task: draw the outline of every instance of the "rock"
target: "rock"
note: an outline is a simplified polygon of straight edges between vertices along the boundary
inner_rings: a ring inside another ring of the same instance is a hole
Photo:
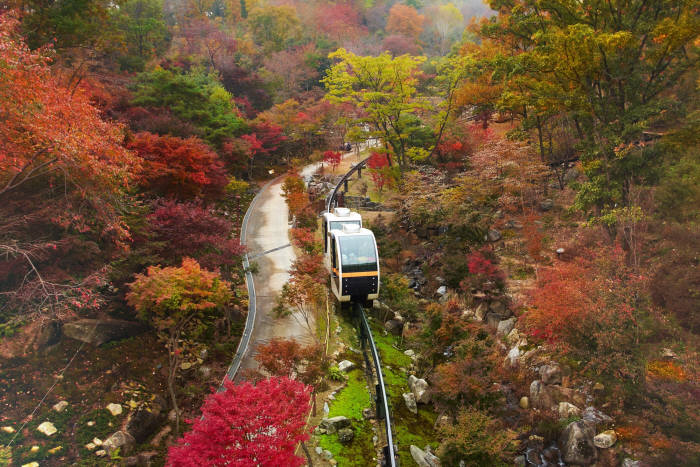
[[[106,408],[113,416],[117,416],[122,414],[123,410],[123,407],[119,404],[113,403],[109,403]]]
[[[501,239],[502,237],[501,232],[495,229],[489,229],[487,233],[485,239],[490,242],[495,242]]]
[[[600,423],[609,423],[613,421],[613,419],[607,415],[603,413],[594,407],[590,406],[585,408],[581,416],[583,421],[590,423],[594,426]]]
[[[131,456],[129,457],[123,458],[121,462],[121,466],[128,467],[135,467],[139,465],[140,460],[138,456]]]
[[[494,300],[490,302],[488,307],[491,312],[498,314],[506,318],[509,313],[506,306],[504,302],[500,300]]]
[[[88,451],[93,451],[96,447],[96,446],[93,442],[86,444],[85,447]]]
[[[46,422],[42,422],[37,428],[37,432],[38,431],[47,436],[51,436],[57,432],[58,431],[54,424],[48,421],[44,421]]]
[[[411,392],[407,393],[403,393],[403,396],[406,406],[411,413],[416,414],[418,413],[416,400],[415,395]]]
[[[445,295],[447,292],[447,287],[443,285],[436,290],[436,293],[439,295]]]
[[[486,315],[486,321],[488,325],[494,329],[497,329],[498,326],[501,321],[505,318],[503,315],[496,313],[492,312],[488,312]]]
[[[497,328],[497,335],[503,336],[507,336],[514,328],[516,321],[515,316],[510,318],[499,322]]]
[[[562,380],[562,372],[561,368],[558,364],[555,363],[551,364],[543,365],[539,370],[540,379],[546,384],[561,384]]]
[[[625,458],[622,463],[622,467],[642,467],[642,463],[639,461],[628,458]]]
[[[425,451],[414,445],[410,445],[410,451],[411,455],[418,466],[423,467],[436,467],[440,466],[439,459],[430,452],[426,450]]]
[[[40,450],[40,446],[36,445],[34,445],[30,448],[30,452],[35,453],[39,451]]]
[[[569,424],[564,430],[561,436],[560,443],[562,447],[562,456],[565,463],[578,465],[591,465],[597,458],[597,452],[593,440],[595,432],[592,427],[583,421],[577,421]]]
[[[52,406],[53,410],[57,412],[61,412],[67,408],[69,404],[67,401],[60,401],[54,405]]]
[[[551,210],[554,206],[554,204],[553,200],[549,199],[544,199],[540,204],[540,209],[543,211],[547,211]]]
[[[395,319],[391,319],[386,322],[384,326],[386,330],[390,333],[394,335],[399,336],[402,334],[404,324],[400,321]]]
[[[166,402],[161,397],[156,397],[149,403],[143,403],[137,406],[137,408],[130,413],[125,426],[125,430],[134,438],[137,444],[145,442],[155,431],[165,419]]]
[[[11,434],[15,432],[15,430],[13,427],[9,426],[3,426],[0,430],[4,432],[5,433]]]
[[[670,349],[668,348],[664,348],[661,353],[661,357],[665,360],[672,360],[677,359],[677,355]]]
[[[84,342],[98,346],[108,342],[122,339],[138,335],[146,331],[147,327],[144,324],[130,321],[116,320],[81,319],[73,322],[67,323],[63,326],[63,331],[66,336]]]
[[[129,454],[135,443],[133,436],[127,432],[123,431],[117,431],[104,441],[103,448],[110,454],[119,448],[120,455],[124,455]]]
[[[539,380],[534,380],[530,386],[530,399],[534,408],[550,410],[554,404],[554,401],[551,393],[548,389],[546,385]]]
[[[519,349],[519,345],[516,344],[516,345],[511,348],[508,353],[506,357],[506,362],[509,364],[511,368],[515,367],[518,365],[518,361],[521,354]]]
[[[567,169],[563,177],[563,182],[568,183],[574,181],[580,176],[579,170],[575,167],[574,167]]]
[[[517,328],[514,327],[506,336],[506,341],[511,344],[515,344],[521,340],[521,336]]]
[[[415,356],[415,352],[411,349],[407,349],[409,350],[404,351],[404,354],[412,358]]]
[[[373,418],[374,417],[374,413],[372,409],[373,408],[364,408],[362,412],[363,416],[363,418],[368,420]]]
[[[520,398],[519,403],[519,407],[526,410],[529,408],[529,398],[526,396],[524,396]]]
[[[140,464],[138,465],[150,465],[154,458],[158,456],[160,454],[156,451],[144,451],[146,452],[139,453],[138,456]]]
[[[577,417],[581,415],[581,410],[573,404],[566,402],[559,402],[558,409],[559,417],[563,419],[567,419],[573,417]]]
[[[323,410],[324,416],[327,416],[329,413],[329,407],[327,402],[324,402]]]
[[[607,430],[595,436],[593,440],[595,446],[602,449],[606,449],[612,447],[616,443],[617,439],[616,434],[614,430]]]
[[[325,429],[327,433],[331,434],[336,432],[340,429],[350,427],[351,423],[347,417],[343,416],[337,416],[335,417],[322,419],[319,425],[320,429]]]
[[[477,306],[477,307],[474,312],[475,319],[478,321],[483,322],[484,319],[486,314],[487,308],[485,304],[481,303]]]
[[[355,367],[354,363],[348,360],[342,360],[338,365],[339,370],[345,372],[349,371]]]
[[[343,428],[339,430],[338,431],[338,438],[339,442],[343,444],[347,444],[351,443],[354,438],[354,431],[350,428]]]
[[[423,379],[417,379],[414,375],[410,375],[408,379],[408,383],[415,397],[417,403],[421,403],[425,404],[429,402],[430,396],[428,390],[429,386],[427,382]]]
[[[317,455],[321,455],[323,451],[323,449],[319,446],[318,445],[315,449],[315,451]]]
[[[523,224],[520,222],[516,220],[510,220],[505,223],[505,228],[508,229],[512,229],[519,230],[523,228]]]
[[[329,460],[333,458],[333,454],[329,451],[328,450],[324,450],[322,454],[322,456],[325,460]]]
[[[602,383],[598,382],[597,382],[593,385],[592,390],[595,392],[602,392],[605,388],[605,387]]]
[[[528,464],[524,455],[519,455],[521,456],[516,456],[513,461],[514,465],[518,467],[524,467]]]
[[[205,379],[209,379],[211,375],[212,371],[210,367],[208,366],[202,366],[198,368],[198,372],[200,373],[201,377]]]
[[[103,445],[103,441],[96,437],[94,439],[93,437],[92,443],[96,445],[97,446],[101,446]]]
[[[106,450],[99,450],[95,452],[95,455],[99,457],[105,457],[107,454]]]
[[[85,424],[89,427],[95,426],[96,422],[94,421],[89,421]]]

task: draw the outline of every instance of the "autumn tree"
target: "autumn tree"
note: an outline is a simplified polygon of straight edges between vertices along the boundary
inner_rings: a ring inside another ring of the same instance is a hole
[[[327,321],[326,316],[326,309],[327,293],[324,286],[320,284],[312,277],[308,275],[301,275],[292,278],[283,286],[275,312],[278,317],[291,317],[305,329],[309,336],[317,342],[321,342],[317,333],[317,322],[320,320]]]
[[[314,415],[316,410],[316,387],[319,383],[328,365],[324,347],[319,345],[303,346],[293,339],[273,339],[269,343],[258,345],[255,357],[262,369],[274,376],[296,379],[312,388],[312,402]]]
[[[310,402],[310,388],[298,381],[275,377],[252,384],[247,382],[237,385],[227,380],[225,390],[208,396],[202,408],[202,416],[193,421],[192,429],[181,438],[176,445],[169,448],[167,465],[171,467],[192,467],[204,465],[219,466],[243,466],[256,465],[270,467],[281,466],[302,466],[306,461],[294,454],[298,444],[310,438],[306,422]]]
[[[135,152],[141,159],[140,168],[138,172],[138,181],[143,188],[159,195],[182,199],[189,199],[197,197],[205,197],[214,198],[219,197],[228,182],[224,166],[217,154],[210,149],[205,143],[196,138],[185,139],[142,132],[135,135],[131,141],[127,143],[127,147]]]
[[[205,206],[200,202],[189,202],[179,203],[173,200],[162,200],[155,205],[154,212],[148,216],[149,225],[156,236],[156,240],[164,243],[163,256],[179,260],[185,256],[194,257],[203,266],[212,270],[223,268],[229,272],[232,267],[240,263],[240,256],[244,249],[237,238],[230,237],[234,228],[231,222],[222,217],[215,215],[213,208]]]
[[[417,41],[423,30],[423,25],[425,21],[425,17],[419,14],[416,9],[410,6],[399,3],[395,3],[391,8],[389,12],[389,16],[387,20],[386,31],[390,33],[403,35]]]
[[[168,267],[150,266],[145,274],[136,274],[134,282],[129,284],[129,291],[126,296],[127,303],[134,308],[142,319],[153,324],[168,353],[168,389],[173,407],[176,414],[176,432],[179,432],[179,411],[176,392],[176,378],[182,363],[195,358],[200,349],[203,330],[215,320],[218,312],[229,302],[231,295],[228,282],[221,280],[219,274],[202,268],[196,261],[190,258],[184,258],[181,267]]]
[[[620,151],[639,139],[655,120],[664,119],[663,111],[672,103],[665,97],[697,63],[696,46],[698,19],[693,2],[660,1],[653,4],[631,0],[619,2],[611,9],[608,4],[593,2],[570,3],[559,1],[543,4],[528,0],[516,4],[493,3],[499,10],[499,17],[481,27],[481,34],[505,48],[488,72],[500,76],[505,87],[500,106],[518,111],[526,119],[522,122],[537,130],[540,147],[545,144],[542,137],[542,121],[562,112],[567,115],[582,142],[590,149],[583,154],[587,179],[578,194],[577,206],[596,213],[615,204],[628,204],[632,184],[646,183],[650,168],[656,163],[652,153],[640,148]]]
[[[179,118],[194,125],[206,141],[216,146],[220,145],[229,138],[240,135],[245,129],[244,121],[237,113],[232,97],[222,86],[215,75],[205,73],[199,69],[185,73],[177,69],[171,70],[158,68],[152,71],[139,74],[136,81],[133,105],[151,108],[166,108]]]
[[[122,147],[123,127],[101,119],[99,111],[90,102],[90,97],[83,88],[65,89],[48,66],[52,56],[50,49],[30,50],[18,34],[19,23],[12,13],[0,13],[0,101],[2,105],[2,123],[0,127],[0,253],[1,301],[14,312],[55,313],[74,312],[67,302],[81,285],[95,284],[88,279],[99,272],[94,262],[97,255],[114,247],[123,248],[128,234],[122,216],[126,189],[130,182],[129,168],[136,163],[130,153]]]
[[[299,38],[301,34],[300,23],[294,7],[289,5],[269,6],[259,6],[250,11],[248,19],[248,23],[256,43],[262,46],[265,53],[281,51],[285,49],[292,42]]]
[[[341,161],[342,157],[340,152],[328,150],[323,153],[323,161],[332,167],[332,170],[335,171]]]
[[[402,170],[408,166],[412,152],[409,140],[412,135],[406,131],[411,121],[408,117],[415,117],[418,112],[428,108],[426,103],[418,99],[417,80],[418,67],[425,61],[424,57],[401,56],[393,58],[387,53],[376,56],[359,56],[340,48],[328,56],[337,60],[329,70],[323,81],[328,92],[327,96],[332,102],[349,103],[359,110],[358,121],[372,125],[375,136],[380,137],[390,146]]]
[[[164,52],[169,42],[170,35],[165,22],[162,0],[129,0],[119,5],[112,13],[112,19],[124,43],[124,53],[120,53],[119,61],[122,69],[132,71],[143,71],[146,61]]]

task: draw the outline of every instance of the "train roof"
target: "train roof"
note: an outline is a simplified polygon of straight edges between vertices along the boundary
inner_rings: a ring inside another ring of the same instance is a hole
[[[370,236],[374,239],[374,233],[370,230],[365,228],[353,229],[352,228],[348,229],[345,225],[343,230],[332,230],[332,234],[337,237],[360,236]],[[348,226],[351,227],[356,227],[354,226]]]
[[[323,213],[324,218],[328,221],[352,221],[363,220],[360,214],[351,210],[347,208],[335,208],[333,212],[327,212]]]

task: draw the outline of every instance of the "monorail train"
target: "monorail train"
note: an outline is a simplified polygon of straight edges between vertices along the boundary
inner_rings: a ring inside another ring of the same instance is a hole
[[[332,230],[342,230],[344,224],[350,224],[362,227],[362,218],[360,214],[343,207],[337,207],[331,212],[324,212],[322,215],[323,220],[324,246],[324,254],[326,254],[327,263],[326,265],[330,270],[330,265],[328,253],[330,246],[330,239],[329,232]]]
[[[342,226],[342,230],[329,229],[328,233],[329,239],[327,256],[330,266],[332,291],[340,303],[351,302],[360,303],[369,307],[371,301],[378,298],[380,283],[379,258],[375,237],[372,231],[361,227],[357,224],[348,223]]]

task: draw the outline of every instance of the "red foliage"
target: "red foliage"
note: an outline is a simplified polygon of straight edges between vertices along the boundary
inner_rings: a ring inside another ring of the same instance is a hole
[[[388,51],[395,56],[406,54],[413,55],[418,55],[420,52],[420,48],[413,39],[401,34],[393,34],[386,37],[382,43],[382,50]]]
[[[211,150],[204,142],[196,138],[185,139],[169,136],[160,136],[145,132],[136,134],[126,147],[135,151],[143,160],[141,169],[138,175],[140,184],[147,189],[164,196],[183,199],[199,197],[215,198],[220,196],[227,183],[226,171],[222,162],[216,153]]]
[[[301,466],[306,461],[294,454],[298,444],[309,439],[306,416],[310,408],[310,388],[299,382],[284,378],[271,378],[259,381],[256,385],[246,382],[238,386],[227,380],[225,391],[208,396],[202,408],[202,417],[194,420],[192,430],[184,435],[177,444],[169,449],[167,463],[168,467],[231,466],[247,467],[252,465],[272,467],[281,466]]]
[[[294,228],[290,230],[291,239],[291,243],[296,247],[300,248],[308,253],[313,252],[315,245],[315,241],[313,232],[309,229],[305,228]]]
[[[382,153],[373,152],[370,156],[367,164],[370,169],[370,176],[377,190],[381,192],[383,188],[390,179],[386,171],[389,165],[389,161],[387,155]]]
[[[251,150],[253,155],[260,155],[267,156],[279,148],[279,145],[287,139],[283,132],[282,127],[268,122],[262,121],[251,126],[251,134],[241,136],[251,144]]]
[[[293,263],[290,272],[290,277],[298,277],[305,275],[312,277],[317,283],[324,283],[326,278],[326,271],[323,265],[323,256],[316,254],[304,254],[297,258]]]
[[[323,161],[331,166],[334,171],[337,168],[341,161],[342,157],[340,152],[336,152],[328,150],[323,153]]]
[[[317,6],[316,23],[320,31],[324,33],[331,38],[337,41],[356,38],[366,33],[366,28],[361,25],[361,20],[360,15],[351,2],[344,3],[340,2],[327,4],[325,2]]]
[[[229,238],[234,226],[225,219],[215,215],[210,209],[198,203],[191,202],[181,203],[171,200],[166,200],[157,204],[154,213],[150,215],[148,219],[151,227],[161,241],[166,242],[166,251],[168,255],[177,258],[185,256],[193,256],[204,266],[210,269],[214,269],[224,265],[230,265],[237,264],[244,249],[237,238]]]

